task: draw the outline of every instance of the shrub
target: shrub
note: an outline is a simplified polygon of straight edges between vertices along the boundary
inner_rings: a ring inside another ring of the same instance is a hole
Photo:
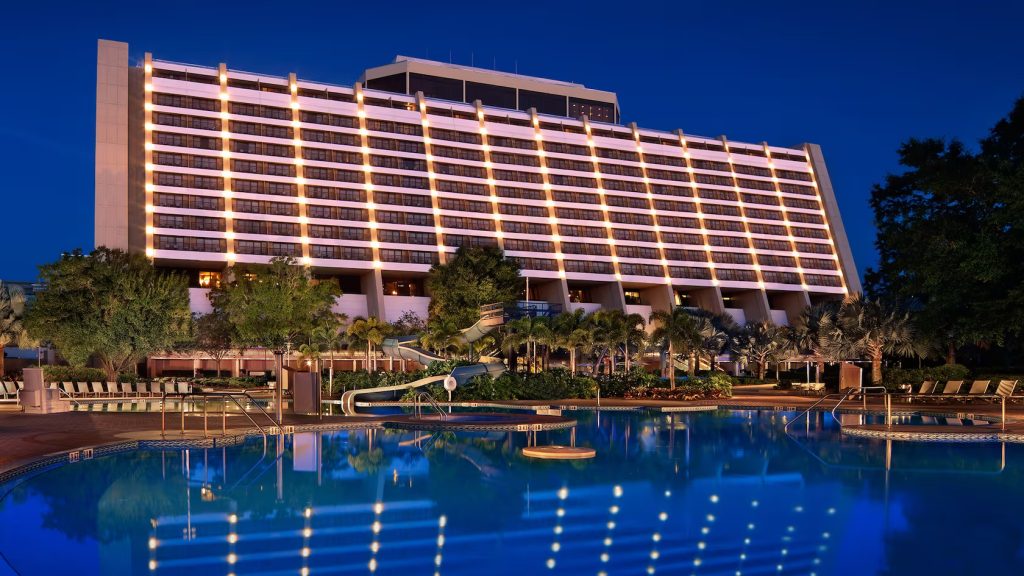
[[[970,375],[970,371],[967,367],[957,364],[952,364],[918,369],[889,368],[885,371],[883,377],[883,385],[890,390],[895,390],[905,385],[916,386],[926,380],[940,381],[957,380],[966,380]]]
[[[227,377],[215,378],[217,377],[191,379],[194,387],[233,388],[247,389],[251,388],[266,387],[267,381],[262,377],[258,377],[249,376],[245,377]]]
[[[641,387],[649,387],[656,386],[662,381],[659,377],[639,367],[634,367],[630,372],[599,376],[597,380],[600,387],[602,396],[613,397],[622,397],[631,389]]]
[[[102,370],[94,368],[77,367],[58,365],[47,365],[43,367],[45,382],[106,382],[106,373]]]
[[[661,386],[637,386],[626,393],[625,398],[634,399],[681,400],[715,399],[732,397],[732,379],[729,375],[719,372],[715,372],[706,376],[690,378],[684,381],[674,389]]]

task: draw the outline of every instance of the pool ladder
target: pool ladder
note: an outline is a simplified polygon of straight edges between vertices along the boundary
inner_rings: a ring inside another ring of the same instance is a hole
[[[891,427],[892,419],[892,405],[891,396],[884,386],[872,386],[868,387],[852,388],[842,393],[836,393],[826,394],[797,416],[785,424],[784,431],[788,431],[789,426],[791,425],[802,417],[808,418],[810,413],[827,399],[837,397],[839,398],[831,411],[834,421],[839,422],[836,413],[840,405],[852,396],[859,393],[862,398],[862,409],[866,411],[867,407],[867,396],[866,392],[873,390],[880,390],[884,392],[884,402],[886,413],[886,423],[887,427]]]
[[[161,436],[166,438],[166,428],[167,398],[180,398],[180,416],[181,420],[180,431],[181,436],[185,434],[185,402],[195,403],[195,398],[203,398],[203,428],[204,438],[208,437],[208,403],[205,398],[218,398],[222,399],[221,417],[222,421],[222,435],[227,435],[227,412],[228,402],[231,401],[239,410],[259,431],[263,437],[265,445],[268,434],[267,430],[257,422],[239,400],[239,397],[244,398],[270,421],[278,430],[282,430],[281,423],[276,421],[248,392],[204,392],[170,393],[165,392],[162,397],[161,408]]]
[[[441,420],[446,420],[447,416],[442,407],[431,394],[425,391],[421,391],[416,394],[414,398],[414,415],[417,419],[422,417],[422,407],[424,403],[428,404],[438,413]]]

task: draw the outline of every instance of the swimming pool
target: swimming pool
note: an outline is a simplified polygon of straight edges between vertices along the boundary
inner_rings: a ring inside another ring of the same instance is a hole
[[[562,462],[523,458],[527,434],[502,432],[472,433],[377,430],[301,433],[270,441],[265,453],[261,438],[222,448],[129,451],[45,469],[2,487],[0,503],[0,552],[16,574],[444,574],[741,574],[964,574],[1024,572],[1024,533],[1019,516],[1024,507],[1024,446],[996,444],[920,444],[841,438],[827,412],[783,432],[794,412],[726,411],[665,414],[651,411],[565,412],[577,421],[575,444],[597,448],[594,459]],[[569,444],[571,430],[538,433],[538,444]]]

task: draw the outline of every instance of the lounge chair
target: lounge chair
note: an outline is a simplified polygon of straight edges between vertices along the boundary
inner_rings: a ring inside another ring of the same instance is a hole
[[[126,397],[133,396],[137,396],[137,392],[136,392],[134,384],[130,383],[122,383],[121,386],[122,394]]]
[[[113,397],[117,397],[121,395],[119,382],[109,382],[109,381],[105,383],[105,389],[108,396]]]
[[[190,387],[189,383],[185,382],[177,382],[177,392],[181,394],[186,394],[190,393]]]
[[[16,384],[8,382],[0,379],[0,392],[5,400],[13,396],[16,396],[17,391],[16,388]]]
[[[67,397],[71,397],[75,395],[74,387],[71,383],[67,382],[63,382],[59,384],[59,388]]]
[[[1006,401],[1010,401],[1014,398],[1013,393],[1015,391],[1018,381],[1016,380],[1001,380],[997,387],[996,396],[1005,399]]]
[[[990,384],[990,380],[973,380],[967,393],[961,396],[961,399],[966,401],[975,398],[984,397],[987,390]]]
[[[85,397],[89,396],[90,393],[88,385],[87,383],[74,382],[75,391],[77,396]]]
[[[104,384],[99,382],[90,382],[89,385],[92,394],[99,398],[102,395],[109,395],[104,388]]]
[[[911,402],[916,399],[931,395],[935,389],[936,381],[923,381],[916,392],[912,392],[901,394],[898,396],[907,400],[905,401]]]

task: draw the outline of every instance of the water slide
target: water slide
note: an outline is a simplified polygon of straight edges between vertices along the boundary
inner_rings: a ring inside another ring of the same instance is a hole
[[[496,378],[506,370],[503,360],[497,357],[481,356],[478,363],[454,368],[450,375],[431,376],[401,385],[347,391],[342,395],[341,402],[343,413],[347,415],[355,415],[357,398],[364,401],[387,401],[400,399],[407,390],[443,381],[451,375],[461,386],[476,376],[486,374]],[[428,367],[431,362],[446,360],[424,349],[418,345],[420,334],[392,339],[387,339],[383,342],[382,351],[390,357],[414,361]],[[458,337],[463,343],[472,343],[484,337],[495,327],[504,324],[504,311],[502,305],[498,304],[481,307],[479,320],[471,326],[461,331]]]

